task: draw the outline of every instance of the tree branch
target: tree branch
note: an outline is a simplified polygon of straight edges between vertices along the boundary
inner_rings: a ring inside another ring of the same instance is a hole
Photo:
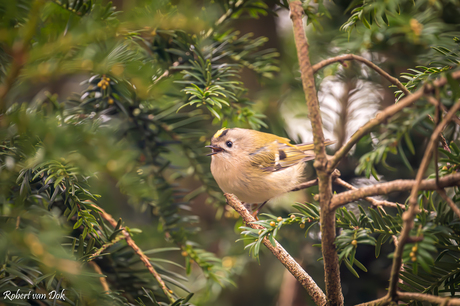
[[[96,273],[100,274],[102,276],[100,277],[99,278],[100,282],[106,294],[108,294],[110,290],[110,289],[105,276],[102,272],[99,266],[93,261],[87,263],[92,266]]]
[[[343,192],[333,196],[331,203],[332,208],[335,209],[348,203],[370,196],[386,194],[397,191],[406,191],[412,189],[416,182],[415,180],[394,180],[394,181],[382,183],[364,187],[354,190]],[[460,185],[460,173],[456,173],[439,178],[439,182],[440,186],[438,187],[435,179],[423,180],[420,184],[419,190],[437,190],[438,188],[442,188]]]
[[[446,112],[448,111],[445,106],[432,96],[427,96],[427,100],[436,107],[436,111],[442,105],[444,111]],[[451,151],[443,134],[441,132],[440,137],[441,141],[444,149],[449,152],[451,152]],[[430,116],[432,115],[428,115],[431,121],[435,123],[436,126],[437,124],[437,122]],[[458,117],[454,116],[454,121],[458,123],[460,120]],[[435,154],[437,151],[436,149]],[[457,120],[457,121],[455,120],[456,118]]]
[[[444,104],[440,103],[439,102],[437,99],[432,96],[428,96],[427,98],[430,103],[436,106],[441,107],[443,111],[447,113],[448,111],[448,110]],[[453,120],[457,125],[460,125],[460,121],[459,117],[455,116],[454,115]]]
[[[382,69],[370,61],[360,56],[355,55],[351,54],[342,55],[324,60],[314,65],[313,64],[313,69],[314,73],[326,66],[334,63],[338,62],[342,63],[347,60],[355,60],[360,62],[366,65],[374,70],[403,92],[406,95],[410,95],[410,92],[397,78],[393,77],[386,72]]]
[[[275,239],[276,246],[273,246],[269,240],[265,237],[262,243],[267,247],[307,291],[308,293],[317,305],[326,305],[326,297],[321,289],[317,285],[313,279],[310,276],[280,244]],[[265,229],[263,226],[251,223],[256,221],[252,215],[249,212],[233,194],[228,194],[224,194],[227,199],[227,203],[236,211],[240,214],[244,222],[253,229]]]
[[[456,298],[446,297],[436,296],[427,294],[411,292],[397,292],[398,301],[399,300],[412,300],[431,303],[438,304],[445,306],[459,306],[460,304],[460,299]]]
[[[320,210],[320,222],[322,237],[321,241],[323,258],[325,275],[326,293],[328,305],[335,305],[339,306],[343,305],[343,300],[337,252],[334,244],[335,238],[335,212],[330,209],[330,202],[332,195],[331,171],[327,172],[328,159],[326,153],[325,148],[321,114],[315,86],[313,69],[310,62],[309,55],[309,48],[302,19],[303,15],[303,7],[300,1],[296,0],[288,3],[291,11],[290,16],[292,23],[303,88],[308,109],[308,114],[312,127],[315,158],[314,164],[318,177],[318,182]]]
[[[125,238],[125,236],[123,235],[118,235],[111,241],[105,244],[88,258],[87,260],[88,262],[93,260],[97,257],[101,255],[101,253],[109,247],[115,244],[121,240]]]
[[[393,263],[392,268],[388,293],[389,297],[393,300],[397,297],[397,285],[399,278],[399,271],[402,264],[402,255],[405,244],[408,243],[410,232],[414,225],[414,219],[417,212],[417,197],[423,177],[430,161],[432,155],[433,149],[436,149],[436,145],[439,135],[443,130],[447,124],[451,121],[457,110],[460,110],[460,101],[458,101],[449,111],[443,120],[435,129],[430,138],[430,141],[427,147],[419,169],[417,173],[415,182],[412,188],[409,200],[409,209],[402,215],[403,222],[403,226],[398,240],[398,244],[394,253]],[[441,178],[438,183],[441,184]]]
[[[386,305],[390,300],[388,296],[389,295],[385,295],[384,297],[371,301],[355,305],[358,306],[375,306]]]
[[[448,197],[444,189],[438,189],[437,192],[448,204],[457,216],[460,218],[460,210],[457,206],[452,200],[452,199]]]
[[[338,150],[333,157],[330,162],[328,166],[328,172],[332,172],[341,160],[362,137],[368,133],[375,127],[394,115],[404,108],[410,105],[422,97],[426,89],[430,89],[432,85],[425,85],[414,93],[404,98],[397,103],[388,107],[384,110],[376,115],[376,117],[372,119],[358,130],[343,147]],[[443,77],[433,82],[433,87],[442,87],[447,83],[447,79]],[[456,79],[460,78],[460,71],[452,72],[452,78]]]
[[[314,186],[318,184],[318,180],[316,177],[316,179],[305,182],[301,184],[300,184],[290,191],[291,192],[297,191],[309,188],[310,187]]]
[[[456,298],[436,296],[427,294],[412,292],[399,292],[399,290],[396,294],[397,296],[397,300],[410,300],[424,302],[446,306],[460,306],[460,299]],[[387,295],[379,299],[364,303],[356,305],[357,306],[379,306],[388,305],[391,301],[390,297]]]
[[[405,210],[405,205],[404,205],[397,203],[386,201],[379,200],[369,197],[364,197],[365,200],[369,202],[374,206],[380,206],[396,208],[399,206],[401,209]],[[334,182],[343,186],[351,190],[357,190],[359,189],[344,181],[339,178],[337,178]]]
[[[318,180],[316,177],[316,179],[305,182],[300,184],[288,192],[292,192],[301,190],[306,189],[310,187],[314,186],[318,184]],[[334,180],[340,176],[340,174],[339,170],[335,169],[335,170],[332,174],[332,180]]]
[[[122,233],[127,243],[134,251],[140,258],[149,271],[154,277],[159,284],[162,290],[166,296],[171,302],[175,302],[175,299],[172,294],[172,290],[168,289],[166,285],[159,274],[152,265],[149,260],[149,259],[136,244],[127,231],[124,228],[121,233]],[[110,223],[114,228],[117,226],[117,222],[113,218],[113,217],[100,207],[94,204],[91,204],[93,207],[101,212],[101,217]]]

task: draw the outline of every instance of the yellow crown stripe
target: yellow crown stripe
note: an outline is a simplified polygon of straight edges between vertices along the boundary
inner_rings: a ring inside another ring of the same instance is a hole
[[[216,138],[220,137],[222,133],[226,130],[227,130],[227,128],[223,128],[219,130],[214,134],[214,136],[212,137]]]

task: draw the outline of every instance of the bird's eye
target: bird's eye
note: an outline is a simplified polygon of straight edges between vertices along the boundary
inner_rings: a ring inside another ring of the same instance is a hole
[[[227,141],[226,144],[228,148],[231,148],[233,144],[232,141]]]

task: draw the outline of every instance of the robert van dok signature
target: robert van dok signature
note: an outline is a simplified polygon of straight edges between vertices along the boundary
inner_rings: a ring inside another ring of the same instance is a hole
[[[64,300],[66,299],[65,294],[65,289],[63,289],[59,292],[55,290],[51,291],[48,293],[38,293],[31,291],[25,292],[21,292],[19,288],[16,292],[13,292],[9,290],[3,292],[3,299],[6,300],[31,300],[29,299],[36,300],[43,300],[47,299],[52,300],[56,299],[59,300]]]

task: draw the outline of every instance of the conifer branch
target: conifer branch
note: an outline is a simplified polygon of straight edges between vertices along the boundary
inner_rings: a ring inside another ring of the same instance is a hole
[[[382,69],[372,62],[360,56],[352,54],[346,54],[324,60],[314,65],[313,66],[313,70],[315,74],[319,69],[325,68],[324,67],[337,62],[344,64],[344,61],[348,61],[353,60],[358,61],[366,65],[378,73],[399,89],[406,95],[410,95],[410,92],[397,78],[393,77]]]
[[[139,257],[149,271],[154,277],[159,284],[162,290],[170,302],[175,302],[175,299],[172,294],[173,293],[166,285],[159,274],[152,265],[149,260],[149,259],[137,245],[131,237],[129,233],[124,229],[121,232],[126,240],[127,243]],[[91,205],[101,212],[101,217],[110,223],[114,228],[117,226],[117,222],[113,218],[113,217],[100,207],[94,204]]]
[[[458,101],[449,111],[442,121],[435,129],[430,138],[430,141],[427,147],[419,169],[417,173],[415,182],[412,188],[409,200],[409,209],[402,215],[403,223],[402,229],[398,240],[398,244],[394,253],[393,263],[392,268],[388,293],[389,297],[394,301],[397,297],[397,285],[399,278],[399,273],[402,263],[402,256],[404,247],[410,237],[410,232],[414,225],[414,218],[418,211],[417,197],[423,177],[430,161],[434,149],[436,149],[436,145],[439,135],[445,127],[452,119],[455,114],[460,108],[460,101]]]
[[[101,255],[104,250],[120,241],[126,237],[123,235],[118,235],[111,241],[105,244],[89,257],[87,261],[91,261],[95,259],[97,257]]]

